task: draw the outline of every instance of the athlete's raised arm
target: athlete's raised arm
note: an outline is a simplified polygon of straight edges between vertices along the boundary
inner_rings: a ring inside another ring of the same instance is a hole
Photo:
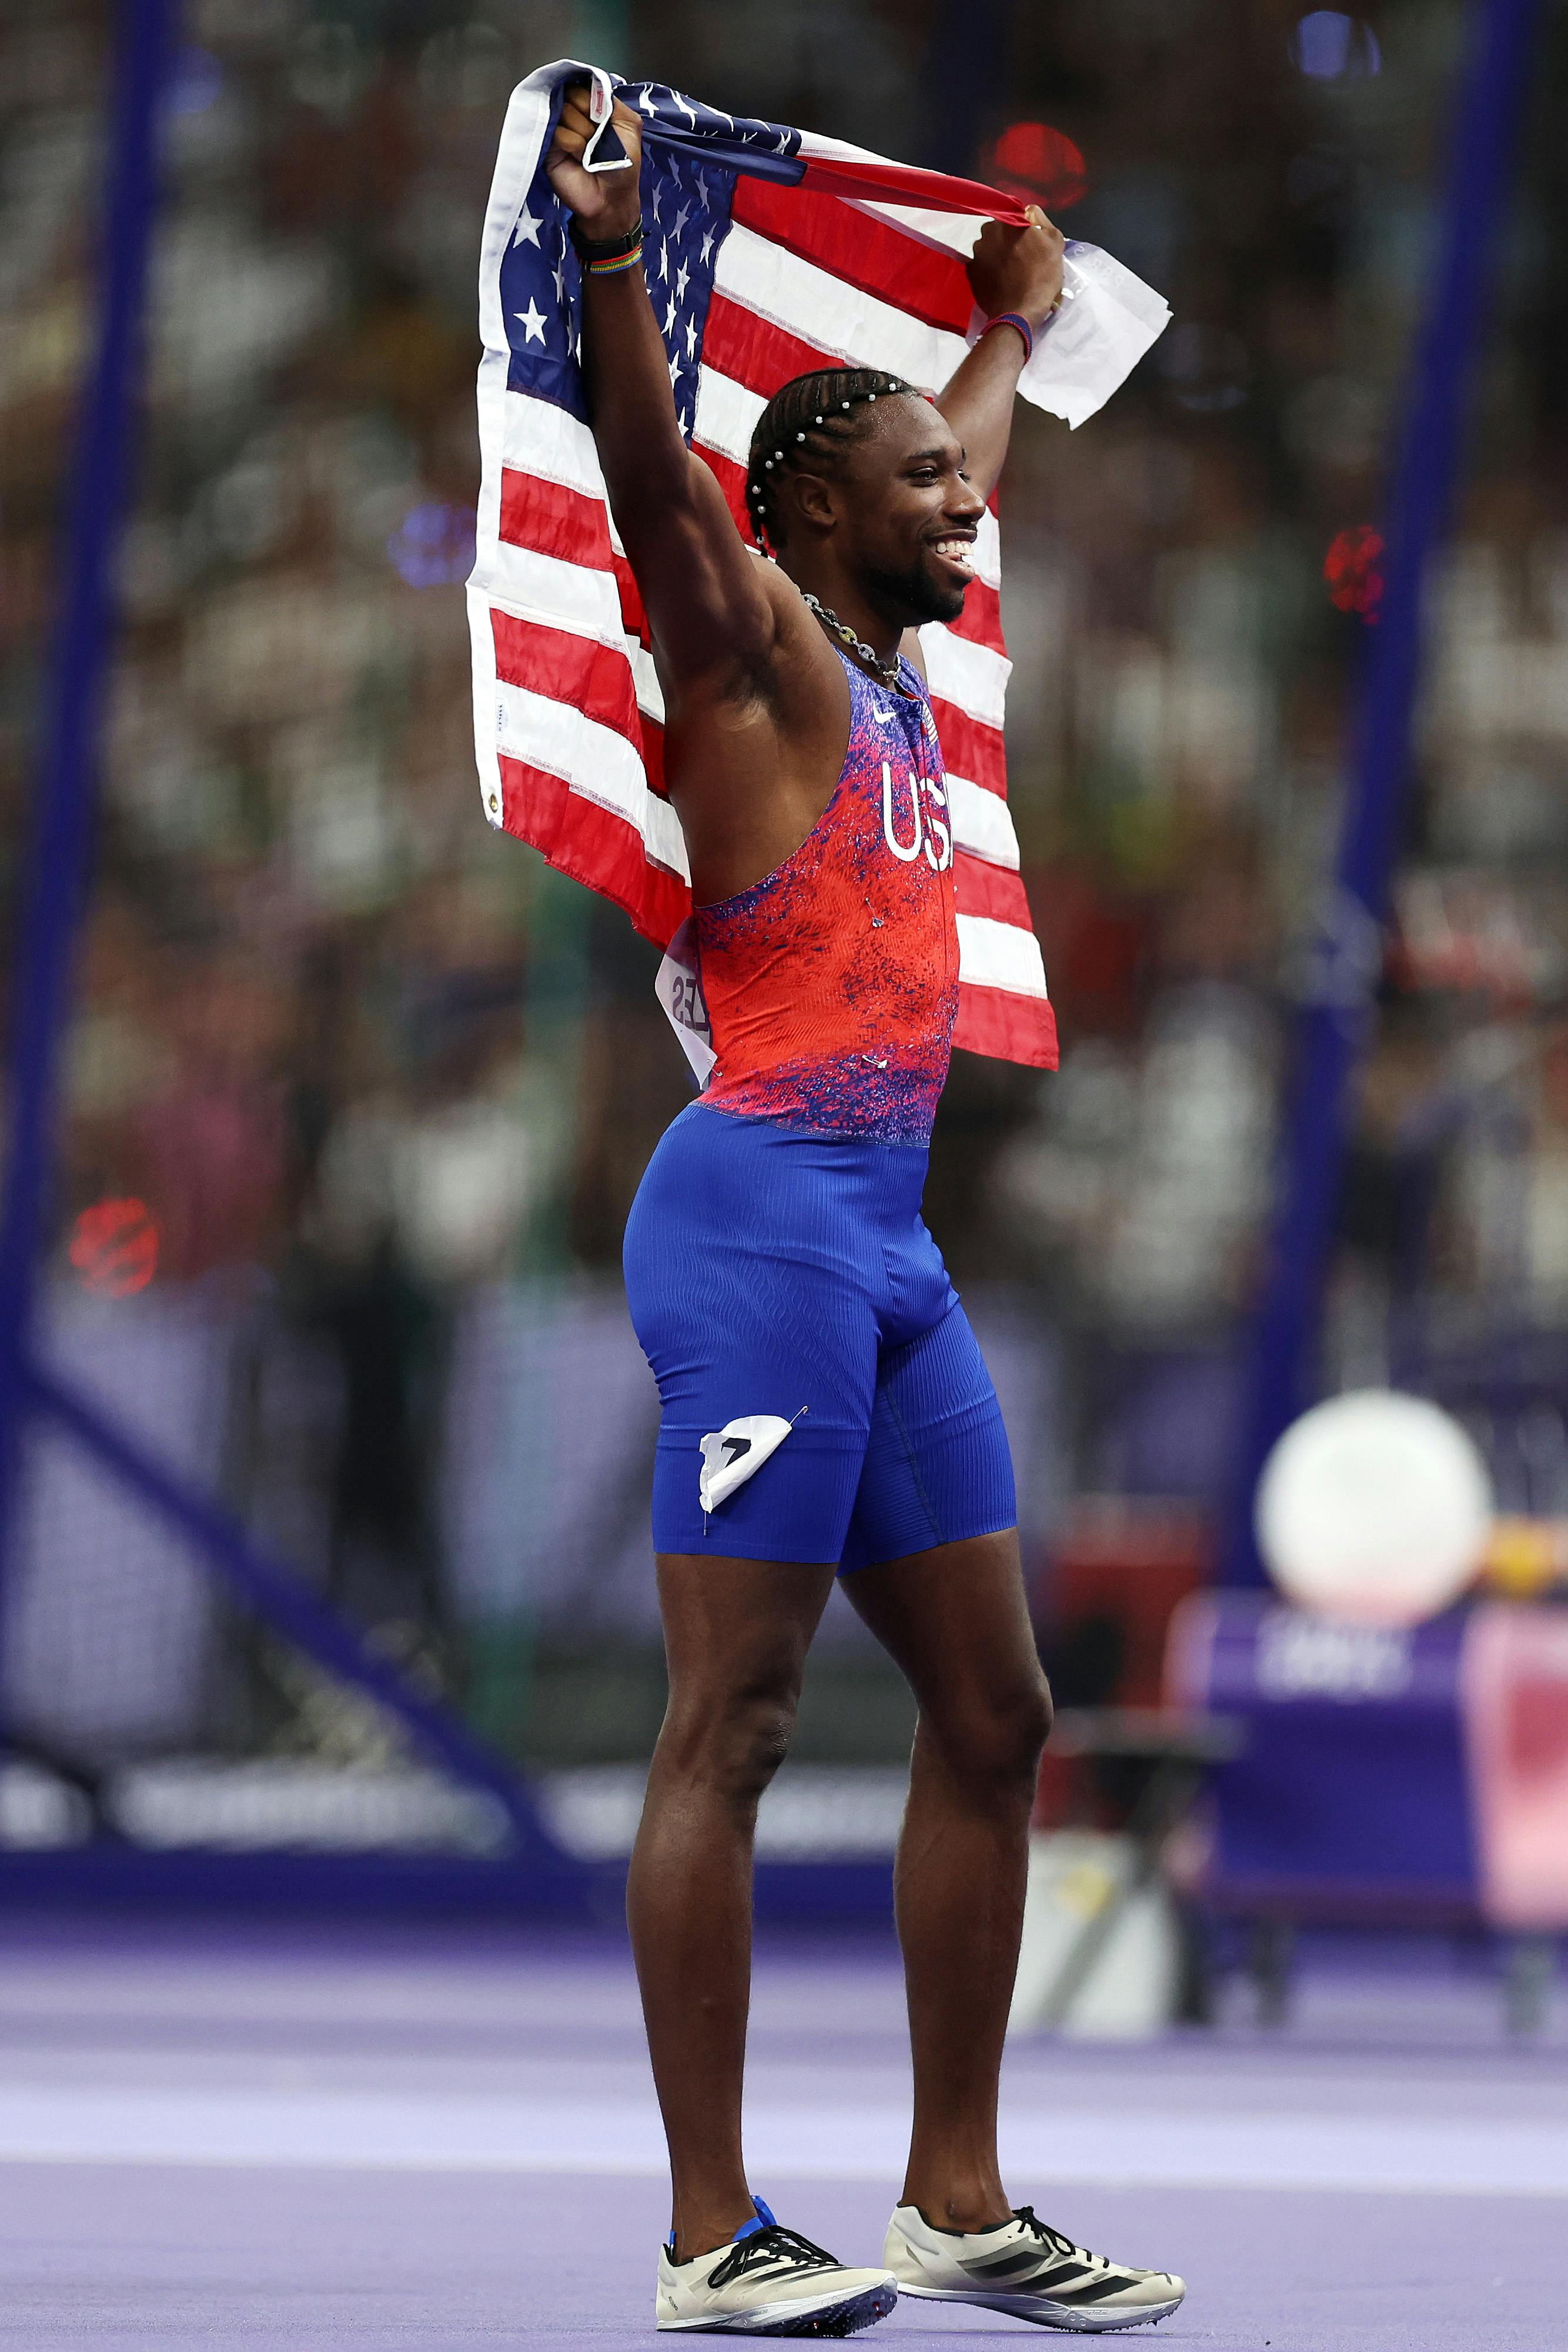
[[[582,362],[593,432],[612,512],[647,611],[654,647],[667,687],[680,688],[753,671],[773,646],[774,612],[762,568],[745,548],[713,474],[685,445],[677,420],[669,365],[639,260],[626,256],[641,220],[639,116],[617,102],[613,128],[632,162],[632,169],[597,175],[579,160],[595,127],[589,112],[589,83],[570,83],[547,167],[554,190],[574,215],[573,233],[582,262]]]
[[[983,335],[936,399],[936,405],[966,449],[967,478],[981,496],[988,499],[999,477],[1008,446],[1017,383],[1030,350],[1021,331],[999,330]],[[1061,294],[1064,238],[1039,207],[1030,207],[1030,227],[1019,229],[992,220],[984,226],[967,273],[977,305],[989,320],[1007,314],[1023,320],[1032,336],[1039,333]]]

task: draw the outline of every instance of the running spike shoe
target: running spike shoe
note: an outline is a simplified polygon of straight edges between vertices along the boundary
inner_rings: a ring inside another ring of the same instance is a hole
[[[897,2302],[898,2286],[886,2270],[846,2268],[816,2244],[778,2223],[766,2203],[755,2200],[757,2218],[741,2228],[731,2243],[678,2263],[673,2260],[673,2242],[661,2249],[656,2302],[658,2329],[843,2338],[889,2315]]]
[[[1130,2269],[1087,2252],[1040,2220],[1030,2206],[1016,2209],[1010,2221],[985,2232],[959,2233],[936,2229],[912,2205],[894,2210],[885,2239],[884,2260],[903,2295],[977,2305],[1037,2324],[1072,2332],[1111,2332],[1164,2319],[1178,2307],[1185,2294],[1185,2282],[1170,2273]]]

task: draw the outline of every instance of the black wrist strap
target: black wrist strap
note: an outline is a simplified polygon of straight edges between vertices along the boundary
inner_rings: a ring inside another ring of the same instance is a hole
[[[589,239],[580,233],[574,215],[569,226],[572,243],[580,257],[585,260],[597,261],[616,257],[634,251],[643,239],[643,226],[641,216],[633,228],[624,235],[602,240]]]

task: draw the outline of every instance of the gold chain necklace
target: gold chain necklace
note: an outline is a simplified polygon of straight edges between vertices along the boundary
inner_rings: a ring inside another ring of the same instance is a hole
[[[899,660],[885,662],[834,613],[809,592],[801,591],[803,601],[823,625],[867,665],[886,690],[899,693],[906,698],[918,699],[904,683]]]

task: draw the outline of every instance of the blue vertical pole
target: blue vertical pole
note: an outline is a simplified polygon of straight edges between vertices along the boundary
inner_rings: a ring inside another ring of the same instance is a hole
[[[14,1521],[21,1423],[28,1397],[22,1369],[30,1339],[37,1270],[51,1176],[59,1056],[68,1011],[74,938],[90,866],[100,711],[111,640],[113,564],[125,499],[139,377],[149,248],[156,199],[158,117],[168,74],[177,0],[123,0],[119,11],[115,88],[100,230],[99,341],[78,427],[62,573],[62,596],[47,686],[30,841],[19,879],[10,1074],[10,1150],[0,1209],[0,1574]]]
[[[922,161],[931,168],[961,176],[987,176],[980,167],[979,148],[988,124],[986,110],[994,91],[1005,82],[1015,0],[942,0],[928,37],[921,78],[929,95]]]
[[[1247,1584],[1263,1580],[1252,1527],[1255,1488],[1271,1445],[1313,1395],[1322,1301],[1347,1136],[1350,1078],[1369,1034],[1384,924],[1409,782],[1412,721],[1420,672],[1424,582],[1449,512],[1468,383],[1485,318],[1486,271],[1507,193],[1535,0],[1476,0],[1457,96],[1435,270],[1413,359],[1404,436],[1388,509],[1385,596],[1366,661],[1356,760],[1348,792],[1333,883],[1307,966],[1294,1045],[1292,1089],[1283,1143],[1281,1193],[1262,1297],[1251,1335],[1238,1475],[1224,1560],[1228,1581]]]

